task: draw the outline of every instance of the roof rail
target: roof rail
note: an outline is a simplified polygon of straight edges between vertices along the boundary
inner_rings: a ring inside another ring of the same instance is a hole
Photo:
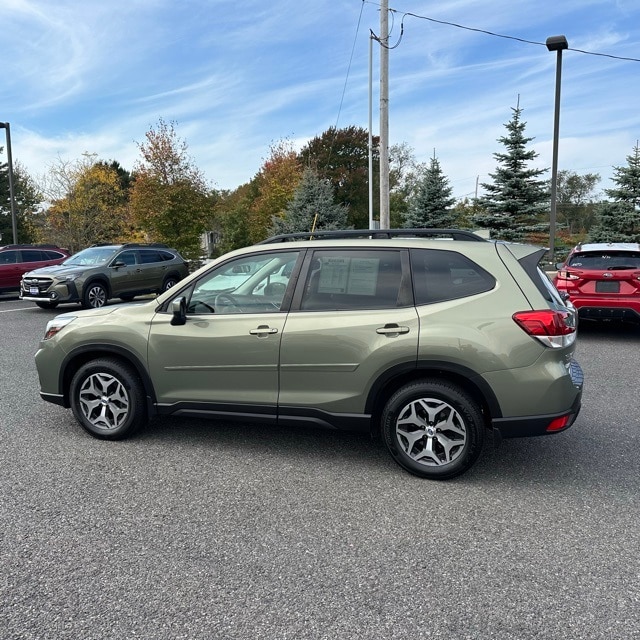
[[[30,248],[51,249],[60,249],[60,247],[54,244],[42,243],[44,244],[13,244],[5,245],[1,248],[8,249]]]
[[[134,247],[155,248],[169,248],[168,244],[156,242],[148,243],[139,243],[135,242],[129,243],[111,242],[113,243],[105,242],[97,243],[91,245],[91,247],[114,246],[128,247],[130,248]]]
[[[311,240],[361,238],[377,239],[382,238],[445,238],[456,240],[486,242],[484,238],[470,231],[455,229],[420,228],[416,229],[362,229],[332,230],[308,232],[300,232],[276,235],[257,244],[271,244],[299,240]]]

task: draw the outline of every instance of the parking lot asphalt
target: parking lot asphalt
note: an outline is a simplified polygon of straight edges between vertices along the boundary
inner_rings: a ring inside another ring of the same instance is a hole
[[[0,509],[0,637],[4,639],[312,639],[587,639],[640,638],[640,434],[638,365],[640,329],[624,326],[581,326],[577,354],[586,376],[583,410],[571,430],[549,437],[505,441],[496,449],[489,441],[477,466],[462,477],[442,483],[418,479],[399,469],[381,444],[361,435],[171,418],[157,419],[135,438],[121,442],[96,441],[78,427],[69,411],[41,402],[33,357],[47,320],[66,308],[48,312],[6,295],[0,299],[0,491],[3,499]]]

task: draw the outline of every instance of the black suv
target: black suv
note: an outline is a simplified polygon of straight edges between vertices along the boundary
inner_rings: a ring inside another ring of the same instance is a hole
[[[35,269],[47,266],[59,264],[70,256],[68,251],[52,244],[13,244],[0,247],[0,293],[19,291],[21,278],[24,274]]]
[[[42,308],[54,308],[61,303],[79,303],[86,308],[100,308],[111,298],[118,297],[126,302],[138,295],[165,292],[188,274],[188,265],[176,250],[159,243],[150,244],[130,243],[125,244],[95,245],[72,255],[60,265],[38,269],[25,274],[21,280],[20,299],[33,301]]]

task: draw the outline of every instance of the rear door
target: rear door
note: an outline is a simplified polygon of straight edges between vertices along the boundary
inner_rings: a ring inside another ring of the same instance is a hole
[[[313,251],[298,284],[281,343],[279,408],[280,414],[297,416],[330,414],[336,417],[340,414],[361,414],[365,412],[367,395],[374,381],[384,372],[395,366],[415,366],[418,346],[418,316],[411,297],[407,252],[399,249],[347,249],[340,250],[318,249]]]

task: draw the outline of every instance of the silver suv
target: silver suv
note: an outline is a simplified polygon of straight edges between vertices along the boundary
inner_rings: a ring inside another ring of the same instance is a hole
[[[360,430],[381,437],[396,462],[418,476],[443,480],[463,473],[478,459],[487,429],[504,438],[558,433],[572,425],[580,409],[583,375],[573,357],[576,335],[576,313],[566,306],[538,263],[545,249],[484,240],[468,232],[444,230],[367,230],[286,235],[221,256],[148,304],[117,306],[60,315],[49,322],[36,359],[43,399],[72,409],[79,424],[96,438],[119,439],[130,435],[155,415],[191,416],[286,425],[305,425]]]
[[[42,308],[51,309],[62,303],[79,303],[86,308],[97,308],[102,306],[111,298],[118,297],[124,301],[132,300],[135,296],[166,291],[187,275],[189,270],[187,264],[177,251],[163,244],[128,243],[115,245],[94,245],[71,256],[60,265],[40,268],[26,273],[22,278],[19,298],[32,301]]]

